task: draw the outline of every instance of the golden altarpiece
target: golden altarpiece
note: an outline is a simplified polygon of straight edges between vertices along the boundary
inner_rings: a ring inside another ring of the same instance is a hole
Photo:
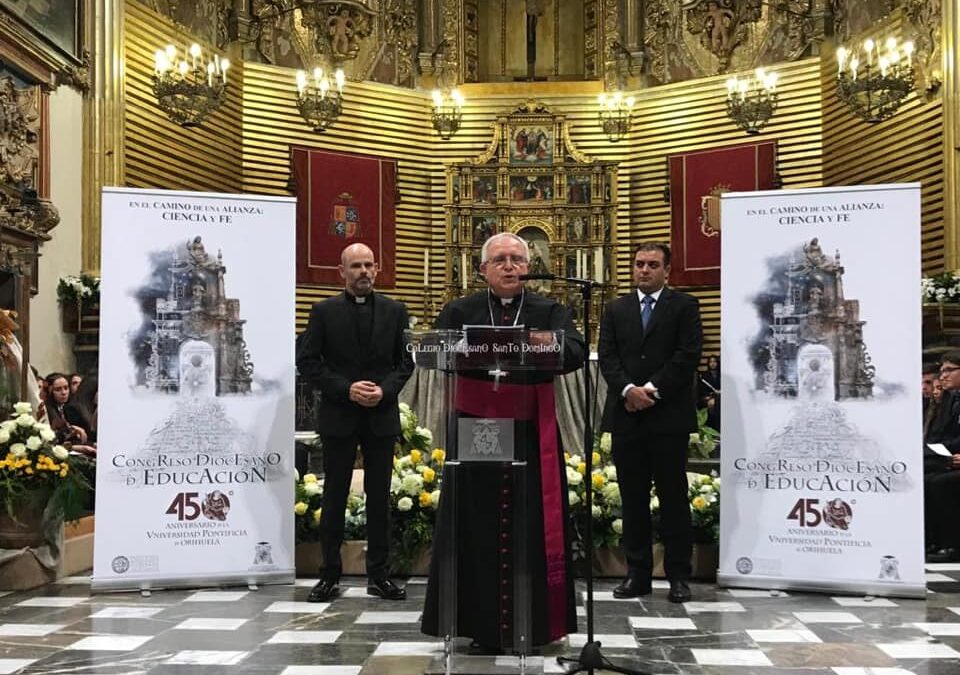
[[[456,163],[447,168],[445,301],[485,287],[479,272],[482,243],[491,235],[503,232],[515,233],[529,243],[531,253],[529,273],[592,279],[600,284],[594,290],[593,304],[596,314],[604,298],[615,293],[614,264],[617,163],[593,160],[578,150],[571,142],[568,123],[563,115],[554,114],[541,104],[530,100],[509,113],[498,117],[493,126],[493,137],[487,149],[471,161]],[[582,326],[582,299],[576,287],[549,281],[530,281],[528,287],[568,305]]]

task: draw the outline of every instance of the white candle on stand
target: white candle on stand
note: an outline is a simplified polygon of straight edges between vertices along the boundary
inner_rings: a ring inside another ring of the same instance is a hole
[[[598,282],[603,282],[603,258],[602,247],[598,246],[595,250],[594,255],[594,280]]]
[[[576,253],[577,256],[576,261],[576,276],[581,279],[583,275],[583,252],[578,249]]]
[[[429,249],[424,249],[424,254],[423,277],[423,282],[424,286],[429,286]]]
[[[467,255],[466,252],[461,252],[461,273],[462,289],[467,291],[468,283]]]

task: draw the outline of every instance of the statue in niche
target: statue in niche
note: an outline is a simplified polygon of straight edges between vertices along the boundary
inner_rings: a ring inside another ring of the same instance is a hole
[[[341,58],[354,58],[359,48],[359,44],[354,40],[355,30],[355,25],[348,8],[342,8],[339,13],[328,19],[327,24],[331,51],[334,57]]]
[[[721,7],[718,2],[708,2],[705,21],[705,36],[709,38],[710,49],[716,54],[726,53],[730,40],[730,30],[735,14],[729,9]]]

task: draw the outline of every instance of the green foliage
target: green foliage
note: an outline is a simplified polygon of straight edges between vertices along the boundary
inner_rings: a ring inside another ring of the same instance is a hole
[[[707,425],[708,409],[704,408],[697,411],[697,415],[698,431],[690,434],[688,449],[688,453],[690,457],[704,459],[709,458],[715,449],[720,439],[720,432]]]

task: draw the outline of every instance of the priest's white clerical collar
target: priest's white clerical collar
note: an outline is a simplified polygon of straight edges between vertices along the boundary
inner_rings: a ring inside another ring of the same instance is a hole
[[[364,304],[367,302],[369,295],[354,295],[348,292],[347,291],[346,295],[349,300],[356,304]]]

